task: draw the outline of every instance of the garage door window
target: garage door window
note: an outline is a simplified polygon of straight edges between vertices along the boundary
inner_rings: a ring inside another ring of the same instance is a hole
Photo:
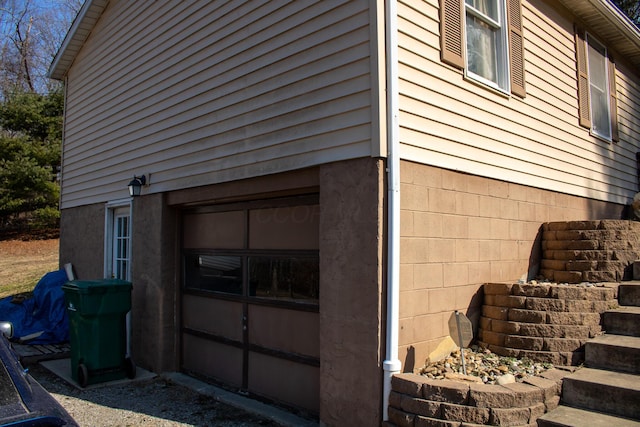
[[[261,256],[249,258],[249,275],[250,295],[265,298],[275,298],[283,300],[313,300],[317,301],[319,294],[319,267],[318,258],[305,257],[275,257]]]
[[[238,256],[221,256],[201,254],[187,254],[185,257],[185,282],[188,288],[206,291],[213,291],[241,295],[242,293],[242,258]]]
[[[183,285],[188,291],[225,294],[224,298],[258,299],[267,304],[271,301],[278,304],[286,303],[317,306],[319,299],[319,253],[318,249],[319,208],[316,195],[308,197],[289,198],[196,208],[183,215]]]

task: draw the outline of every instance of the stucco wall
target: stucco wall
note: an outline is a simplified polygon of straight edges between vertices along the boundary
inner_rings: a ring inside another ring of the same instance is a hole
[[[177,273],[178,269],[176,213],[166,205],[164,194],[155,194],[136,198],[133,202],[132,251],[132,332],[133,354],[136,363],[155,372],[174,371],[179,369],[178,360],[177,299],[178,287]]]
[[[73,264],[77,279],[84,280],[92,280],[104,278],[104,240],[105,218],[105,204],[93,204],[70,209],[61,210],[60,231],[60,252],[59,261],[61,266],[67,263]]]
[[[401,285],[400,308],[400,356],[405,373],[421,367],[429,354],[448,333],[447,321],[454,310],[461,310],[477,323],[480,314],[482,283],[512,281],[531,278],[538,273],[541,255],[541,227],[544,222],[555,221],[620,218],[623,210],[621,206],[437,168],[404,161],[401,165]]]
[[[320,400],[320,421],[325,425],[347,425],[374,426],[380,424],[381,406],[381,350],[384,344],[381,337],[383,248],[382,229],[383,225],[384,163],[371,158],[323,165],[320,171],[320,201],[321,209],[320,232]]]

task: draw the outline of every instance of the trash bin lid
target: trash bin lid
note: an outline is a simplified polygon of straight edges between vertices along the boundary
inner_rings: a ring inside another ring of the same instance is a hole
[[[76,280],[65,283],[62,287],[63,291],[70,291],[82,293],[96,293],[119,292],[130,289],[132,286],[131,282],[118,279],[103,279],[99,280],[93,280],[89,281],[83,280]]]

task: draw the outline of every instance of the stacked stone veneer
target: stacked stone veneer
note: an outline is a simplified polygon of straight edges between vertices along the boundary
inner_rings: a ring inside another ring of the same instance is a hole
[[[584,286],[549,284],[484,284],[484,302],[479,328],[479,343],[499,355],[521,358],[528,358],[535,361],[552,363],[556,365],[576,365],[584,361],[584,342],[602,332],[601,325],[601,318],[604,311],[617,306],[617,284],[588,287]]]
[[[627,280],[632,279],[632,266],[633,262],[640,259],[640,222],[624,220],[599,220],[589,221],[552,222],[543,224],[542,247],[543,253],[540,274],[550,281],[571,283],[590,282],[601,282]]]
[[[515,383],[502,386],[444,380],[429,379],[415,374],[403,374],[395,375],[392,380],[392,390],[389,401],[387,426],[410,427],[446,426],[453,427],[490,425],[495,426],[537,426],[536,420],[546,412],[556,408],[560,399],[562,377],[567,373],[556,369],[543,372],[544,377],[529,377],[522,383]]]

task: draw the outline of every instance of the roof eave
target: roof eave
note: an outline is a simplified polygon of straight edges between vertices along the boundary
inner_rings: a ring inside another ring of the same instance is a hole
[[[108,0],[86,0],[75,18],[60,47],[53,60],[48,72],[48,77],[57,80],[63,80],[80,49],[88,37],[97,21],[108,4]]]
[[[587,28],[585,29],[595,32],[598,37],[602,38],[622,56],[632,63],[635,67],[640,68],[640,29],[623,13],[609,0],[560,0],[560,2],[582,21]]]

